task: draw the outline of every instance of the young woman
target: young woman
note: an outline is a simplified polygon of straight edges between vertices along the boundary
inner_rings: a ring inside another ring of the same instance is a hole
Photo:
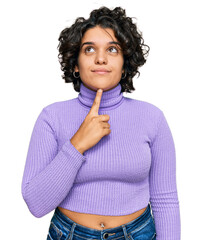
[[[47,239],[129,239],[133,240],[137,239],[180,240],[180,215],[176,181],[176,165],[174,141],[163,111],[153,104],[143,101],[124,97],[122,92],[130,92],[134,89],[132,79],[139,72],[138,68],[146,62],[146,55],[149,51],[149,47],[145,45],[142,36],[131,18],[127,17],[123,8],[117,7],[112,10],[104,7],[91,11],[89,19],[77,18],[72,26],[64,29],[59,36],[59,53],[61,68],[64,73],[63,77],[66,83],[73,83],[74,90],[79,92],[78,97],[70,100],[53,103],[43,108],[36,121],[31,138],[22,183],[22,195],[31,213],[37,217],[42,217],[55,209],[54,214],[51,220]]]

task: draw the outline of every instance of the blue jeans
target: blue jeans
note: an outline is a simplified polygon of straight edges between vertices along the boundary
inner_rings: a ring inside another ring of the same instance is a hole
[[[58,208],[56,208],[53,216],[50,223],[48,235],[46,240],[84,240],[88,239],[95,240],[110,240],[114,239],[121,240],[152,240],[156,239],[156,233],[155,224],[153,216],[151,212],[151,207],[149,202],[146,210],[137,218],[126,224],[113,228],[99,230],[86,227],[75,222],[62,213]]]

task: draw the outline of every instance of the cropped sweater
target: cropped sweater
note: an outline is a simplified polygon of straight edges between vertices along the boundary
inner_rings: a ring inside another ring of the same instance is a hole
[[[21,187],[22,195],[30,211],[35,217],[39,218],[49,213],[58,206],[74,211],[82,213],[116,216],[127,215],[146,207],[150,201],[158,240],[180,240],[180,214],[176,180],[176,159],[175,148],[172,135],[164,114],[158,107],[145,101],[133,99],[123,96],[120,83],[113,89],[103,92],[98,114],[108,114],[110,118],[109,122],[111,130],[110,134],[102,137],[98,143],[82,154],[71,144],[70,140],[77,131],[91,108],[97,92],[86,87],[81,83],[80,92],[77,97],[72,99],[53,103],[44,107],[36,120],[30,140]]]

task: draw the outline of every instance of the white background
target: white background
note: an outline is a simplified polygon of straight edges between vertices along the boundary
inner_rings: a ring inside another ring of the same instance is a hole
[[[16,239],[27,240],[46,239],[49,223],[54,211],[41,218],[34,217],[29,211],[21,195],[21,183],[29,142],[35,121],[42,108],[51,103],[76,97],[78,93],[74,91],[72,84],[65,84],[61,76],[62,72],[57,57],[58,52],[57,48],[59,35],[62,29],[72,24],[76,17],[83,17],[87,18],[92,10],[103,5],[112,8],[118,6],[125,8],[128,16],[137,18],[137,25],[142,32],[145,43],[151,47],[147,62],[143,67],[139,69],[141,74],[139,78],[134,77],[134,86],[136,90],[132,93],[124,94],[125,96],[150,102],[163,110],[171,129],[175,142],[177,161],[177,184],[180,204],[182,240],[199,239],[201,235],[202,196],[201,192],[202,172],[202,164],[201,143],[202,129],[201,124],[202,120],[201,107],[202,99],[201,48],[202,38],[201,25],[202,19],[200,1],[173,0],[165,1],[159,0],[147,1],[143,0],[101,1],[93,1],[89,0],[81,1],[51,1],[45,0],[25,1],[19,0],[17,1],[2,1],[0,8],[0,68],[0,111],[1,115],[0,122],[1,170],[0,174],[1,194],[1,239]]]

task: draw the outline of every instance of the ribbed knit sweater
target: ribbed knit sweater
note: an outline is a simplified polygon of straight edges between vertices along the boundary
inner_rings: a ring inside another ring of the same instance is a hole
[[[156,106],[145,101],[129,98],[122,95],[120,82],[114,89],[103,91],[98,114],[108,114],[111,133],[105,136],[95,145],[82,154],[71,144],[70,140],[77,131],[91,108],[97,92],[86,87],[81,83],[80,92],[76,98],[50,104],[42,109],[35,123],[29,145],[21,187],[23,197],[30,211],[34,216],[39,218],[49,213],[58,206],[74,211],[82,213],[116,216],[127,215],[146,207],[150,201],[154,218],[157,236],[156,240],[180,240],[180,214],[176,180],[176,156],[173,138],[163,111]]]

